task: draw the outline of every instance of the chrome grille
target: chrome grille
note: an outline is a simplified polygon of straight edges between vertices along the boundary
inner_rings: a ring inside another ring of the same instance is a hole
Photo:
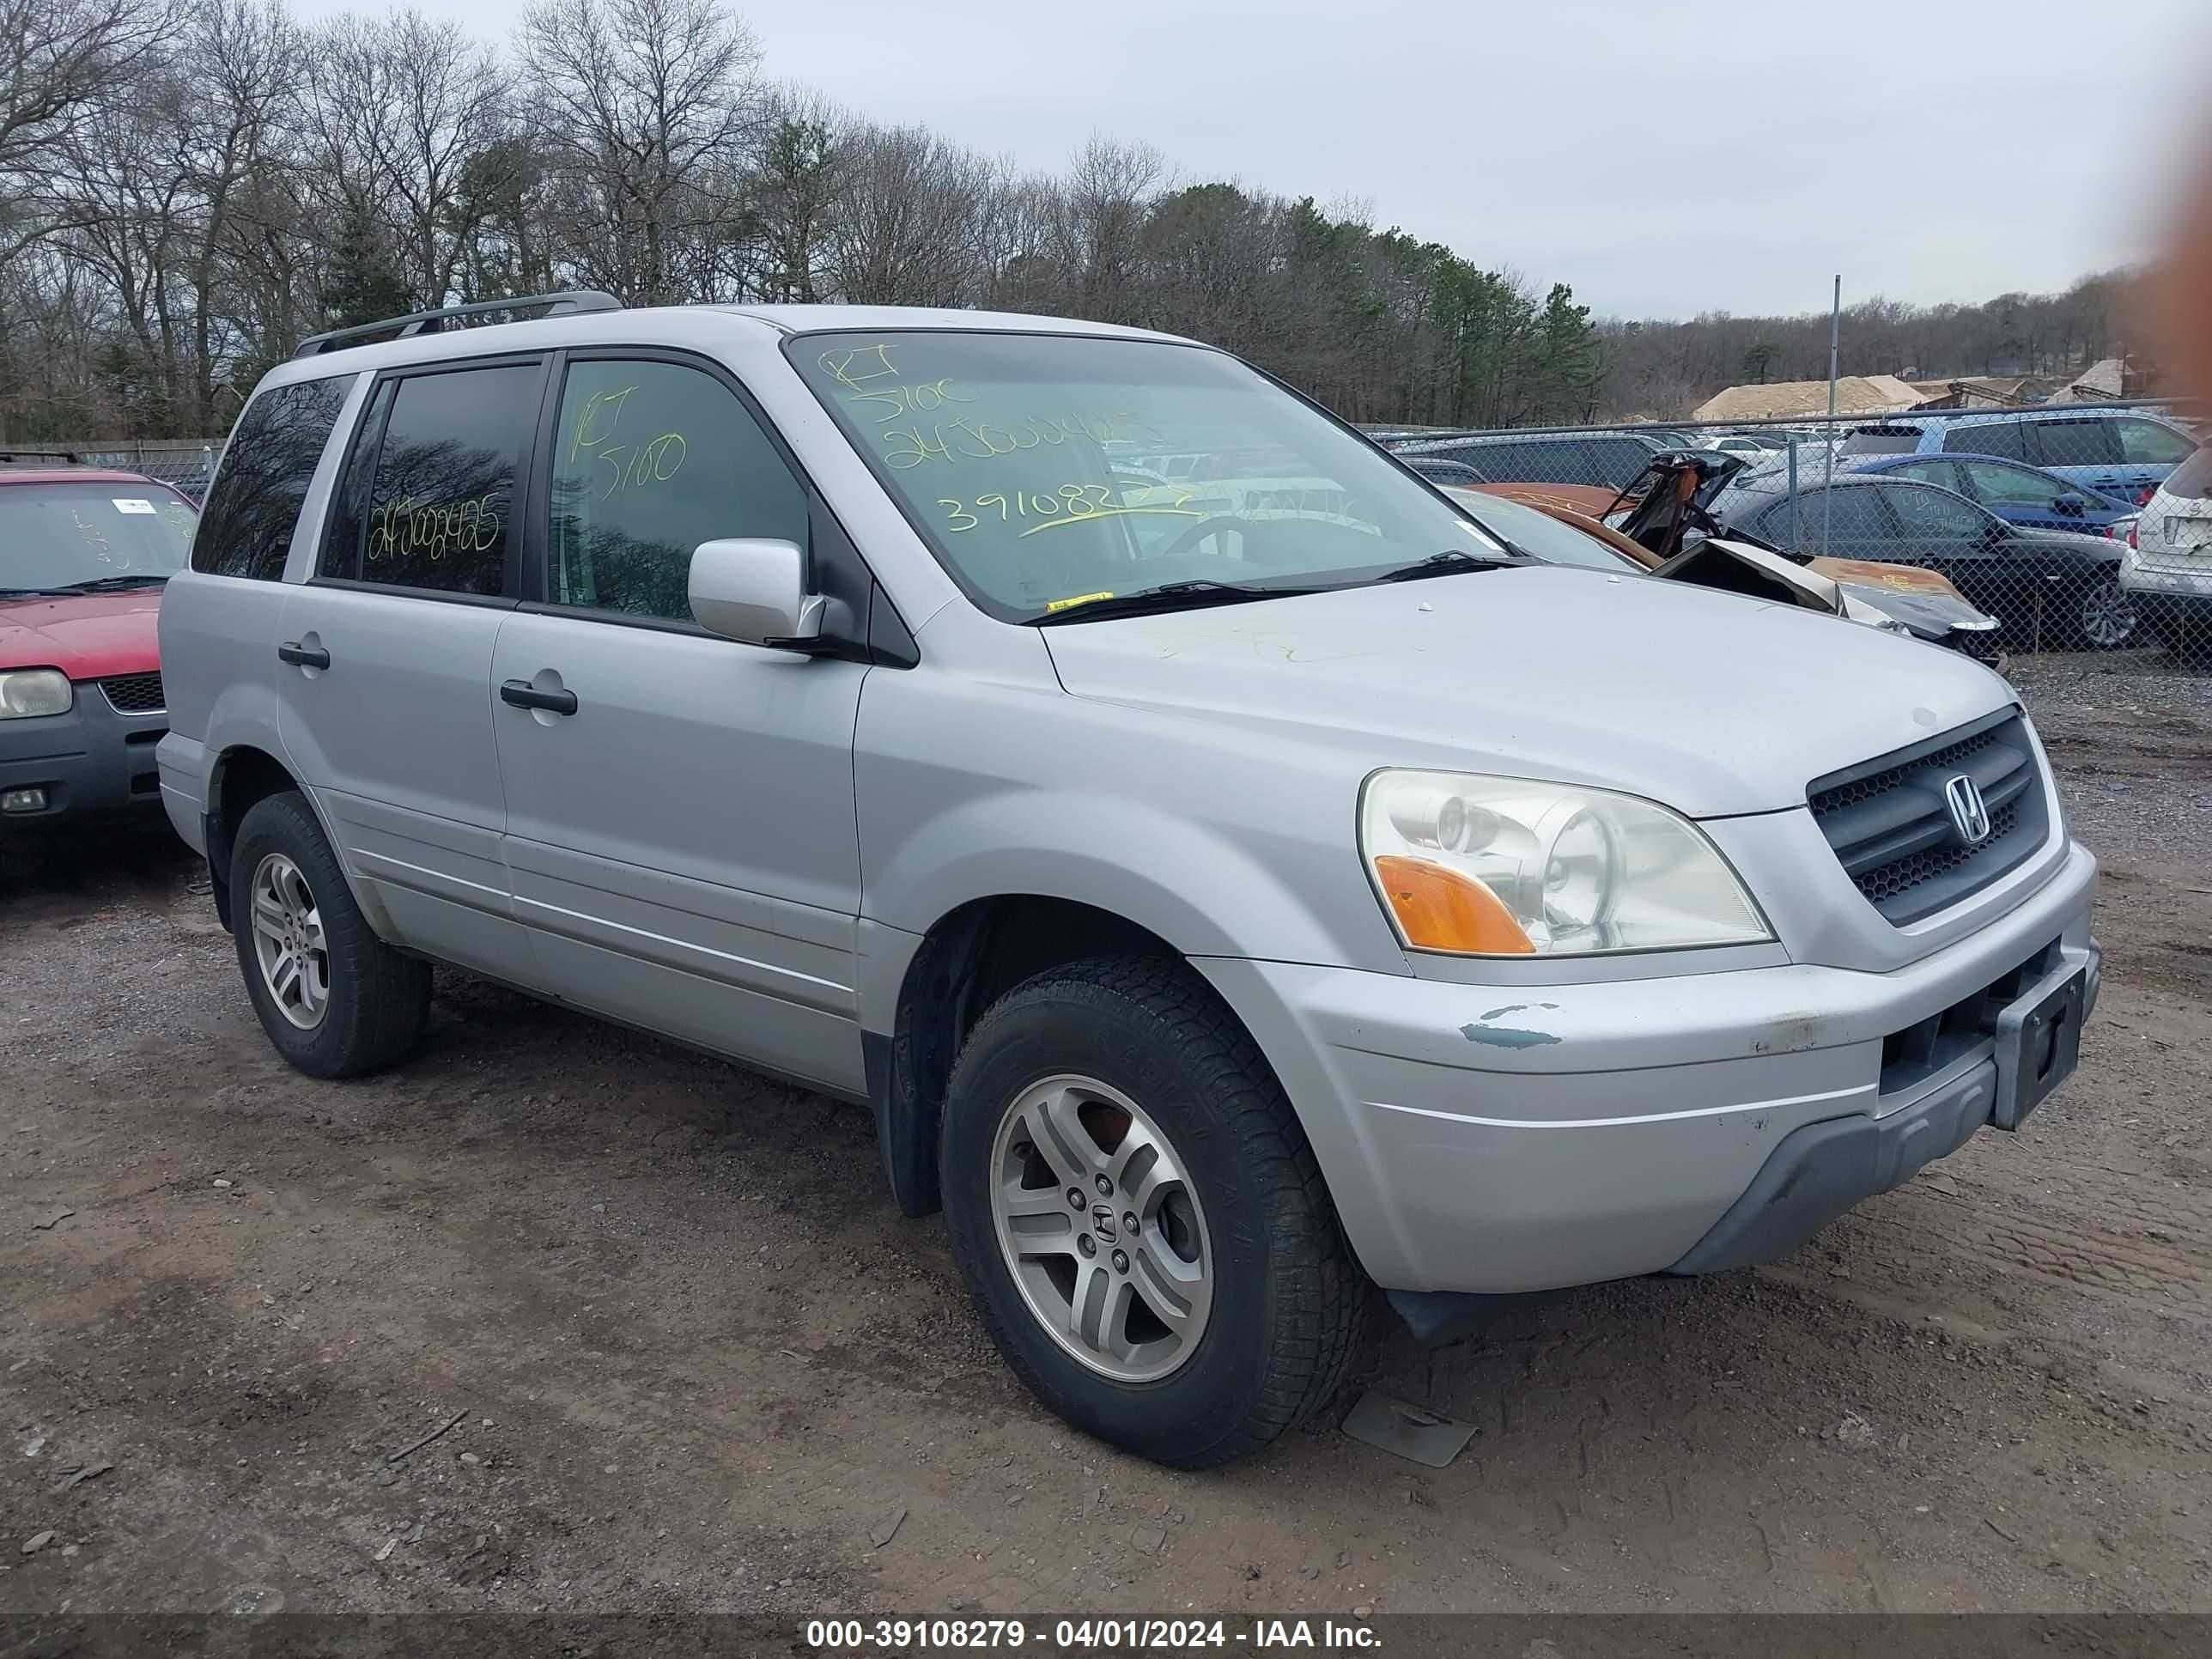
[[[1808,789],[1808,805],[1844,870],[1868,901],[1893,925],[1905,925],[1962,900],[2024,862],[2047,838],[2049,825],[2044,791],[2031,740],[2019,711],[2008,708],[1960,730],[1814,781]],[[1990,818],[1990,834],[1978,844],[1965,842],[1954,826],[1943,793],[1947,780],[1963,774],[1975,780]]]
[[[112,707],[118,712],[134,714],[163,712],[166,707],[161,675],[158,672],[106,678],[100,683]]]

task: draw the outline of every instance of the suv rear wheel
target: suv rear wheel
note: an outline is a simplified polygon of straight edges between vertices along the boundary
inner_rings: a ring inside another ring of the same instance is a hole
[[[1112,957],[1051,970],[1010,991],[983,1015],[963,1046],[948,1086],[939,1171],[955,1253],[971,1294],[1006,1360],[1042,1402],[1076,1426],[1137,1454],[1186,1468],[1218,1465],[1256,1449],[1322,1405],[1337,1389],[1353,1350],[1365,1294],[1314,1158],[1279,1085],[1249,1038],[1206,986],[1177,961]]]
[[[236,947],[250,999],[270,1042],[292,1066],[313,1077],[337,1078],[361,1075],[391,1065],[415,1047],[427,1019],[431,969],[377,939],[358,908],[319,823],[301,794],[287,791],[264,798],[246,812],[234,838],[229,883]]]

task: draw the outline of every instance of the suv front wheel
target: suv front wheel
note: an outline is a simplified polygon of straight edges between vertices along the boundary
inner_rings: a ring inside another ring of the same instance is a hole
[[[1354,1347],[1364,1292],[1313,1155],[1279,1086],[1249,1038],[1208,988],[1178,961],[1115,957],[1054,969],[1009,991],[982,1016],[963,1046],[948,1086],[939,1171],[954,1249],[969,1291],[1005,1359],[1043,1403],[1079,1428],[1155,1461],[1190,1468],[1224,1463],[1256,1449],[1325,1403],[1339,1385]]]
[[[412,1049],[426,1024],[431,983],[428,965],[402,954],[376,938],[354,899],[312,810],[296,792],[264,797],[245,814],[234,838],[229,879],[234,940],[250,999],[270,1042],[294,1067],[319,1079],[357,1076],[387,1066]]]

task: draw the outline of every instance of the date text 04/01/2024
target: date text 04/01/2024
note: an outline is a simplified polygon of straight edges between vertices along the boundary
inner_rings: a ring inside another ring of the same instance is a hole
[[[1381,1646],[1379,1634],[1370,1625],[1300,1618],[1200,1619],[1064,1619],[1031,1623],[1016,1619],[953,1619],[921,1620],[834,1619],[808,1621],[802,1634],[808,1647],[822,1650],[912,1652],[1000,1649],[1068,1652],[1189,1651],[1239,1647],[1259,1650],[1370,1650]]]

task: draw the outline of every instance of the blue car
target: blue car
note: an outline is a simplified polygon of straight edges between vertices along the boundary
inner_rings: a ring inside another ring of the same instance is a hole
[[[2139,510],[2130,502],[2077,484],[2057,474],[2019,462],[1978,455],[1934,456],[1908,454],[1877,457],[1853,462],[1850,471],[1905,477],[1951,489],[1974,501],[2008,522],[2028,527],[2088,532],[2123,539]]]
[[[2146,410],[2062,407],[2021,410],[1886,417],[1881,423],[1856,428],[1844,438],[1838,453],[1852,460],[1887,454],[1963,454],[2015,461],[2054,473],[2074,486],[2136,504],[2148,498],[2170,471],[2197,448],[2197,441],[2185,427]]]

